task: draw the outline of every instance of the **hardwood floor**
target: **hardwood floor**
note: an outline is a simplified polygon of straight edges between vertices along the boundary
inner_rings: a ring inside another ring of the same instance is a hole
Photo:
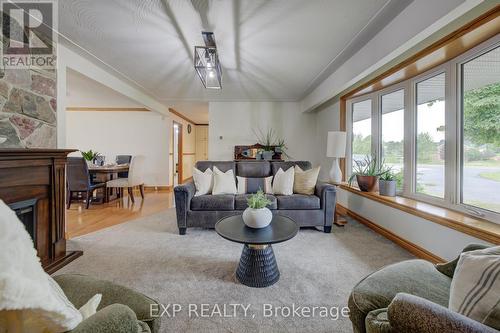
[[[72,203],[71,208],[67,210],[66,221],[66,239],[69,239],[96,231],[108,227],[135,219],[151,215],[166,209],[173,207],[173,192],[171,191],[146,191],[145,199],[142,201],[138,194],[133,204],[128,196],[105,204],[91,204],[89,209],[85,209],[83,202],[76,202]]]

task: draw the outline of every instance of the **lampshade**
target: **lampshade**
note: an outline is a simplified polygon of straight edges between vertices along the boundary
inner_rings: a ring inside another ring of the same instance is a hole
[[[327,146],[327,157],[345,157],[346,143],[346,132],[336,131],[328,131]]]

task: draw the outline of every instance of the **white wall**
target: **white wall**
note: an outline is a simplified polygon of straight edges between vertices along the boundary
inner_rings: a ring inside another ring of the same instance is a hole
[[[165,186],[169,184],[169,149],[171,120],[167,117],[153,112],[112,111],[112,112],[72,111],[66,113],[66,144],[68,148],[76,148],[80,150],[86,150],[91,149],[100,153],[106,157],[106,161],[113,162],[117,154],[141,155],[145,156],[145,184],[153,186]]]
[[[446,260],[454,259],[467,244],[475,243],[488,244],[487,242],[416,216],[363,197],[353,193],[343,190],[339,190],[337,197],[338,203],[371,221],[389,230],[400,237],[417,245]]]
[[[295,160],[309,160],[315,164],[314,144],[315,140],[314,134],[316,125],[315,115],[300,112],[298,103],[290,102],[209,102],[209,122],[210,126],[209,145],[209,160],[233,160],[234,145],[250,145],[258,142],[253,131],[261,129],[265,134],[268,128],[273,128],[279,136],[284,138],[288,147],[288,153]]]

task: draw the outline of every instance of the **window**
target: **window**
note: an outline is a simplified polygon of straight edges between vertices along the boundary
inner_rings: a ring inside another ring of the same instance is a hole
[[[371,155],[371,130],[372,122],[371,124],[372,100],[364,100],[366,101],[357,102],[352,104],[352,166],[358,161],[362,161],[367,155]]]
[[[379,91],[372,92],[347,101],[347,105],[352,113],[346,117],[352,140],[350,166],[368,155],[377,156],[397,174],[399,195],[477,216],[500,224],[500,34],[463,54],[420,75]],[[353,169],[347,168],[347,179]]]
[[[462,187],[461,193],[462,203],[494,212],[500,213],[500,83],[500,46],[461,65],[462,84],[461,88],[462,112],[462,167],[461,171]]]
[[[445,167],[444,163],[445,155],[445,72],[416,83],[416,108],[417,112],[416,133],[416,184],[415,189],[417,193],[422,193],[442,198],[444,197],[445,177]]]
[[[403,188],[404,153],[404,88],[381,96],[382,131],[381,135],[382,139],[381,155],[382,161],[391,168],[397,179],[397,188],[400,192]]]

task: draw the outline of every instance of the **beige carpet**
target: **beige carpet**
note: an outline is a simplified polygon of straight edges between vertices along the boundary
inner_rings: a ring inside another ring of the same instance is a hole
[[[263,304],[290,307],[294,306],[345,307],[351,288],[363,277],[373,271],[388,264],[412,258],[411,254],[362,225],[353,221],[343,228],[334,227],[331,235],[311,229],[302,229],[296,237],[286,242],[273,246],[282,277],[274,286],[262,289],[250,288],[240,284],[235,279],[234,273],[241,251],[241,245],[222,239],[213,230],[189,229],[185,236],[178,236],[174,208],[159,214],[118,225],[69,241],[69,248],[85,250],[83,256],[56,273],[82,273],[113,281],[138,290],[158,300],[165,305],[176,303],[182,305],[182,311],[173,318],[162,317],[162,332],[352,332],[349,318],[322,318],[317,311],[314,318],[287,316],[287,310],[275,317],[264,317]],[[236,317],[225,317],[197,318],[196,313],[201,314],[201,303],[209,304],[211,312],[216,304],[222,308],[225,303],[231,311],[230,304],[250,305],[246,318],[243,310],[237,311]],[[196,304],[198,311],[189,313],[187,304]]]

